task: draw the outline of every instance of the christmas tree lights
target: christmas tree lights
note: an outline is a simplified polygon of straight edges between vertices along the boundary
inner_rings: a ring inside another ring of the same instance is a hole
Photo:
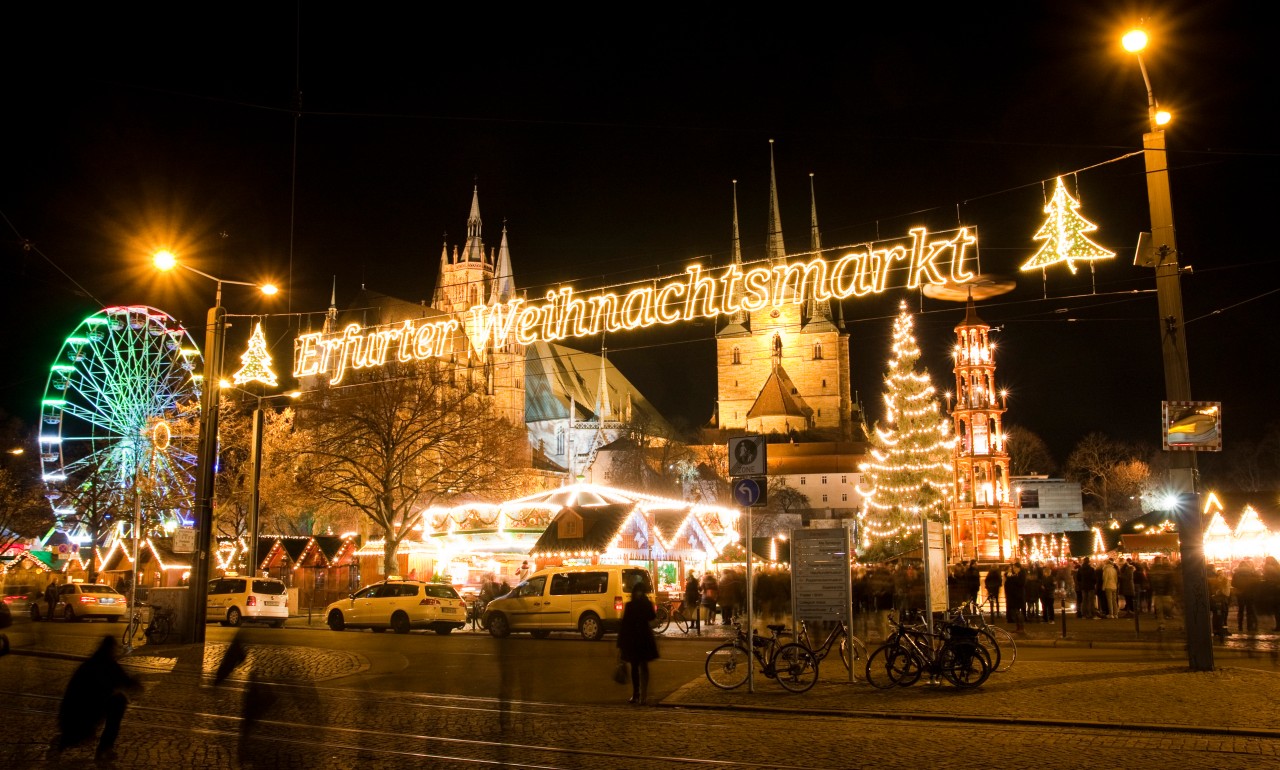
[[[871,434],[871,461],[861,465],[864,480],[870,487],[864,491],[864,505],[859,514],[859,548],[865,560],[878,560],[919,546],[922,519],[946,520],[952,479],[953,439],[927,372],[916,372],[916,365],[920,355],[913,333],[913,319],[902,303],[894,325],[892,353],[885,379],[885,419]]]
[[[271,367],[272,360],[268,350],[260,322],[255,325],[246,351],[241,357],[242,366],[233,377],[234,384],[241,385],[251,381],[257,381],[272,387],[277,386],[277,378]]]
[[[1045,241],[1039,250],[1021,267],[1022,271],[1038,269],[1062,262],[1066,263],[1072,274],[1078,272],[1073,261],[1106,259],[1114,257],[1114,253],[1091,241],[1085,234],[1097,231],[1097,226],[1079,214],[1080,203],[1067,192],[1062,178],[1058,176],[1054,194],[1044,208],[1048,218],[1032,238],[1037,241]]]

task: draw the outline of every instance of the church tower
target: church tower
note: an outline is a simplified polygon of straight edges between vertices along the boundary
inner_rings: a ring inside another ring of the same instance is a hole
[[[1004,563],[1015,556],[1017,542],[1017,508],[1009,487],[1010,460],[1001,419],[1006,409],[1005,395],[995,390],[995,345],[989,341],[990,326],[979,317],[971,298],[967,305],[965,319],[955,329],[957,339],[954,351],[955,399],[952,417],[956,440],[953,457],[955,480],[954,504],[951,513],[951,558],[956,560]]]
[[[783,302],[754,311],[733,313],[716,333],[718,384],[716,427],[722,430],[735,430],[766,434],[817,431],[845,441],[853,436],[849,341],[842,319],[829,302],[810,297],[795,302],[788,296]],[[788,261],[783,238],[771,139],[770,144],[770,204],[764,258],[744,265],[738,226],[736,185],[734,181],[732,264],[741,270],[764,266],[784,266]],[[822,252],[811,176],[811,253],[796,256],[808,259]]]
[[[516,295],[507,232],[505,224],[497,254],[485,250],[477,187],[475,187],[467,224],[467,241],[460,251],[455,245],[451,256],[447,242],[443,249],[432,305],[436,310],[456,317],[464,331],[473,326],[471,310],[473,306],[503,304]],[[451,363],[473,381],[483,381],[485,392],[494,399],[495,408],[506,418],[517,425],[525,425],[525,348],[512,338],[497,344],[488,339],[479,351],[469,343],[469,334],[463,345],[456,348]]]

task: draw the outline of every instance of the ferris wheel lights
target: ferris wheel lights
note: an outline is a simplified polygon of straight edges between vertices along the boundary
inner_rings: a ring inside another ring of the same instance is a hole
[[[84,345],[89,343],[89,338],[85,337],[68,337],[65,342],[70,345]]]
[[[67,477],[62,473],[49,473],[42,476],[43,480],[49,482],[65,481]]]
[[[61,443],[61,436],[47,436],[43,435],[39,437],[39,443],[43,444],[50,443]]]

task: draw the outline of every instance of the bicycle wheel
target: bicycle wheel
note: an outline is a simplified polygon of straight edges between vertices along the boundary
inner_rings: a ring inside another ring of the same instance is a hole
[[[670,614],[671,621],[674,622],[678,630],[683,634],[688,634],[689,624],[685,618],[681,610],[677,609],[672,611]]]
[[[154,619],[148,627],[145,632],[148,643],[153,644],[162,644],[166,642],[171,632],[172,626],[171,621],[168,616],[161,616]]]
[[[134,613],[126,624],[122,636],[122,643],[124,647],[128,648],[132,646],[132,641],[140,625],[140,614]]]
[[[883,645],[873,651],[867,660],[864,672],[864,677],[867,682],[878,689],[890,689],[896,685],[896,681],[891,677],[891,667],[889,663],[890,656],[898,652],[897,648],[889,645]]]
[[[662,634],[669,628],[671,620],[671,613],[669,607],[665,605],[658,605],[655,609],[655,618],[650,624],[651,628],[658,634]]]
[[[773,659],[775,678],[782,687],[793,693],[802,693],[812,688],[818,677],[818,663],[812,651],[800,644],[790,643],[778,649]]]
[[[1006,630],[999,626],[991,625],[984,628],[985,638],[980,632],[980,640],[990,639],[995,648],[990,650],[992,659],[992,671],[1008,672],[1017,658],[1016,642],[1013,636]]]
[[[987,679],[991,671],[989,656],[981,645],[969,642],[946,642],[940,652],[940,670],[943,676],[956,687],[967,689],[979,686]]]
[[[865,668],[868,657],[868,651],[864,643],[856,637],[851,635],[847,635],[840,641],[840,659],[847,671],[852,671],[855,680],[865,673]]]
[[[721,689],[729,690],[737,688],[747,681],[751,659],[748,652],[735,642],[728,642],[717,647],[707,654],[705,665],[705,672],[708,679],[713,685]]]

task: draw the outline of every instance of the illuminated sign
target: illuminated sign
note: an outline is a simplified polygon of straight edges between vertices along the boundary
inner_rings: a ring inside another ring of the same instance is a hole
[[[811,297],[823,301],[879,294],[891,288],[891,276],[898,276],[901,288],[917,289],[925,285],[964,284],[976,276],[969,268],[978,239],[969,227],[956,230],[942,237],[917,227],[909,231],[908,238],[851,248],[834,261],[817,255],[808,261],[779,264],[764,261],[746,270],[736,265],[712,271],[691,264],[682,276],[634,284],[625,292],[603,290],[580,296],[569,286],[547,291],[544,302],[532,303],[520,297],[503,304],[475,305],[460,320],[406,320],[397,325],[367,329],[351,323],[339,334],[312,333],[299,336],[295,343],[294,376],[301,377],[329,374],[331,384],[340,384],[347,371],[381,366],[392,360],[404,362],[448,355],[454,351],[454,333],[464,334],[472,350],[483,359],[486,350],[514,341],[522,345],[638,329],[804,302]]]

